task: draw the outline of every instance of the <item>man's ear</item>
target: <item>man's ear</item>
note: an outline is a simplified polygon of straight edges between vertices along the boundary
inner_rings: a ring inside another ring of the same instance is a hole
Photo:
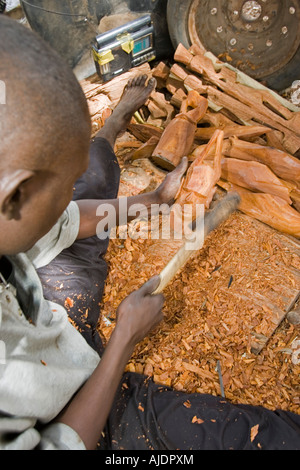
[[[24,203],[24,183],[34,176],[34,172],[28,170],[24,170],[20,169],[22,170],[11,171],[5,175],[2,176],[0,182],[0,214],[4,216],[8,220],[16,219],[15,220],[20,219],[21,208]]]

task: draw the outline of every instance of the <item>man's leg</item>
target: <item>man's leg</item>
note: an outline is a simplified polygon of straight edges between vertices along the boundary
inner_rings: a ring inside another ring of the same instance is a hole
[[[82,240],[78,240],[69,248],[60,253],[51,263],[37,270],[43,285],[45,298],[66,307],[70,319],[91,346],[101,354],[103,350],[102,342],[97,331],[97,325],[100,313],[100,306],[107,274],[107,265],[103,257],[107,249],[109,240],[100,240],[97,236]],[[86,199],[111,199],[116,198],[118,193],[120,169],[114,153],[106,139],[98,138],[91,143],[90,152],[90,165],[86,173],[76,182],[73,200]]]
[[[99,442],[99,449],[120,450],[261,450],[300,450],[300,416],[284,411],[273,411],[260,407],[245,405],[234,405],[222,397],[207,395],[178,392],[167,387],[155,384],[151,378],[132,373],[126,373],[123,377],[110,414],[104,438]]]
[[[100,306],[107,274],[107,265],[103,257],[108,247],[109,240],[101,240],[97,236],[77,241],[69,248],[65,250],[48,265],[37,270],[43,285],[45,298],[65,306],[68,311],[69,317],[91,346],[99,353],[103,353],[103,346],[97,329],[100,313]],[[130,81],[125,88],[124,92],[118,105],[111,116],[92,142],[90,149],[90,161],[88,171],[75,183],[74,200],[87,199],[107,200],[116,198],[118,193],[120,172],[119,165],[113,150],[114,144],[118,135],[125,130],[134,112],[140,108],[148,98],[155,85],[155,81],[151,80],[146,87],[146,76],[140,76]]]

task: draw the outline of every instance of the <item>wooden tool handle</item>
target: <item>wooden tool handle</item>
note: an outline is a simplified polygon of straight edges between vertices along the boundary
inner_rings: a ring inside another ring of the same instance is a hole
[[[161,293],[166,286],[176,275],[180,269],[182,269],[190,257],[203,246],[203,240],[222,223],[226,221],[231,214],[237,210],[240,202],[240,196],[236,193],[230,193],[217,203],[214,208],[206,213],[204,219],[204,238],[199,236],[199,244],[195,243],[194,249],[190,250],[190,242],[186,242],[178,251],[165,267],[160,274],[160,283],[157,289],[153,293],[152,295]],[[197,226],[196,220],[193,224],[193,228]]]

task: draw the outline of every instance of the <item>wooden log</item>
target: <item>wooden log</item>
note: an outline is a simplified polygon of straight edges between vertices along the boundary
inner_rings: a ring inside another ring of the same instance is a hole
[[[170,69],[164,62],[160,62],[153,70],[152,68],[152,75],[157,81],[157,88],[164,88],[166,85],[167,80],[169,76],[170,70]]]
[[[284,152],[285,152],[285,149],[283,145],[283,140],[284,136],[283,133],[279,132],[280,131],[270,130],[272,131],[267,134],[267,142],[269,147],[273,147]]]
[[[161,107],[157,105],[158,104],[154,101],[150,99],[149,99],[146,105],[147,105],[148,109],[150,113],[154,119],[162,118],[166,118],[167,116],[167,111]]]
[[[223,129],[228,126],[236,126],[236,123],[235,123],[226,116],[220,112],[212,112],[212,111],[208,110],[201,122],[209,124],[214,127],[219,129]]]
[[[187,94],[185,93],[183,89],[178,89],[176,91],[171,98],[170,103],[175,107],[180,109],[182,104],[183,100],[187,98]]]
[[[182,43],[180,43],[177,47],[175,51],[174,58],[175,61],[185,65],[188,67],[190,64],[193,58],[194,57],[192,53],[186,49]]]
[[[279,197],[268,194],[260,193],[255,193],[236,185],[222,181],[219,181],[219,186],[228,191],[236,192],[240,195],[241,201],[239,208],[243,213],[260,221],[279,231],[293,236],[296,238],[300,238],[300,214],[285,201]]]
[[[137,149],[133,154],[131,158],[131,160],[135,160],[145,158],[150,158],[157,145],[159,141],[159,137],[155,136],[152,136],[149,140]]]
[[[150,99],[149,101],[149,105],[153,102],[157,108],[161,109],[163,116],[165,119],[164,127],[166,127],[172,119],[174,117],[175,113],[174,107],[171,105],[169,101],[167,101],[164,94],[156,91],[152,91]],[[151,108],[148,107],[151,113]]]
[[[186,79],[190,74],[190,72],[188,72],[182,68],[179,64],[176,63],[171,67],[170,72],[171,76],[174,76],[182,82],[184,82]]]
[[[150,114],[146,122],[148,123],[146,124],[152,125],[159,128],[164,129],[165,125],[165,118],[155,118]]]
[[[178,166],[183,156],[187,155],[190,151],[193,145],[196,126],[196,123],[183,114],[179,114],[172,120],[165,130],[156,148],[154,149],[152,157],[153,162],[158,166],[167,170],[171,171]]]
[[[212,86],[208,86],[206,90],[208,97],[210,105],[220,110],[222,109],[222,112],[227,111],[230,115],[232,120],[241,124],[248,125],[257,125],[257,123],[266,126],[261,115],[260,117],[261,119],[254,120],[255,113],[251,111],[248,106],[240,102],[236,99],[232,97]]]
[[[194,55],[181,45],[176,50],[174,58],[187,66],[191,70],[203,76],[213,85],[219,88],[214,90],[208,86],[208,97],[217,105],[225,108],[229,110],[238,117],[248,123],[255,121],[259,123],[281,131],[285,135],[283,144],[285,149],[294,155],[300,148],[300,114],[292,112],[280,103],[268,90],[255,89],[236,82],[236,73],[223,66],[220,72],[216,72],[211,61],[197,50],[198,55]]]
[[[168,91],[172,94],[176,93],[176,91],[182,89],[180,90],[185,91],[185,89],[182,81],[174,77],[169,76],[167,81],[166,83],[166,87]]]
[[[296,185],[296,184],[283,180],[281,180],[282,184],[283,184],[288,188],[290,197],[291,198],[293,207],[299,212],[300,212],[300,190]]]
[[[300,180],[300,160],[285,152],[272,148],[251,143],[235,138],[230,138],[226,146],[223,150],[224,155],[230,157],[240,159],[240,160],[255,161],[262,163],[268,166],[279,178],[299,184]]]
[[[294,208],[299,212],[300,212],[300,190],[298,189],[293,189],[290,194],[291,200],[292,198]]]
[[[190,92],[188,95],[186,100],[184,100],[181,108],[182,112],[175,117],[166,128],[152,156],[152,160],[159,166],[168,170],[173,170],[180,162],[183,156],[188,155],[193,145],[197,124],[205,114],[207,110],[208,104],[207,100],[195,92]],[[191,110],[187,110],[191,106],[195,108]]]
[[[233,136],[243,138],[249,138],[263,135],[272,132],[270,128],[263,126],[245,126],[233,125],[231,126],[226,126],[224,127],[220,126],[224,133],[224,138],[226,139]],[[210,140],[217,128],[212,126],[213,127],[209,127],[197,128],[195,134],[195,140],[197,141]]]
[[[184,84],[185,88],[189,91],[191,90],[195,90],[199,93],[202,94],[206,94],[207,92],[207,85],[204,85],[200,79],[194,75],[190,75],[185,79]]]
[[[267,166],[258,162],[252,161],[239,160],[234,158],[223,158],[222,163],[222,179],[230,182],[234,184],[253,191],[266,193],[274,196],[278,196],[286,202],[291,205],[292,201],[290,197],[290,192],[288,187],[284,184],[275,175]]]
[[[182,89],[186,89],[188,91],[194,90],[200,92],[198,93],[203,94],[206,92],[207,86],[203,84],[199,77],[197,77],[189,72],[188,72],[181,67],[177,64],[174,64],[170,71],[170,77],[171,77],[179,83],[177,85],[178,87],[180,82]]]
[[[148,141],[151,137],[155,136],[159,138],[160,138],[163,132],[163,129],[153,125],[149,124],[136,124],[132,123],[128,125],[128,130],[139,140],[144,143]]]
[[[300,184],[296,182],[297,174],[294,170],[293,165],[289,166],[289,161],[287,158],[285,166],[284,158],[281,162],[282,156],[280,150],[277,156],[278,160],[270,158],[263,158],[264,154],[269,152],[273,153],[275,149],[262,146],[247,142],[245,142],[246,146],[245,153],[236,151],[231,152],[232,147],[230,142],[231,138],[223,141],[222,153],[226,156],[234,159],[243,160],[251,164],[242,175],[235,174],[235,180],[232,173],[231,177],[226,174],[224,168],[226,160],[229,167],[227,158],[222,158],[223,177],[240,186],[244,186],[240,183],[245,179],[244,187],[249,189],[263,191],[266,186],[266,181],[261,185],[256,185],[248,171],[256,162],[264,163],[264,167],[269,167],[278,178],[275,179],[276,183],[273,189],[274,194],[279,187],[283,195],[283,199],[292,204],[294,209],[300,212]],[[193,163],[197,158],[197,156],[207,148],[206,143],[197,147],[196,150],[189,155],[189,161]],[[216,150],[216,146],[214,145],[206,152],[205,161],[213,161]],[[258,147],[263,153],[251,156],[251,148]],[[294,178],[294,181],[281,179],[281,175],[288,176],[288,178]],[[292,157],[292,162],[299,163],[298,160]],[[264,172],[259,172],[259,178],[261,178]],[[249,146],[249,155],[247,152],[247,146]],[[243,145],[244,141],[239,141]],[[283,188],[287,188],[288,193]],[[239,139],[234,139],[236,142]],[[273,174],[272,179],[275,178]]]
[[[193,44],[188,51],[194,56],[196,56],[197,67],[200,67],[207,79],[216,86],[220,86],[220,80],[223,82],[227,93],[232,85],[232,96],[237,97],[243,102],[251,107],[254,103],[256,106],[267,105],[267,107],[263,108],[264,112],[271,111],[278,115],[285,117],[285,119],[297,119],[298,123],[299,112],[295,112],[295,107],[293,107],[294,111],[292,112],[290,103],[283,99],[275,92],[265,87],[263,87],[257,82],[244,74],[246,84],[239,80],[237,76],[240,72],[235,69],[230,68],[222,62],[218,61],[214,64],[210,58],[205,56],[205,51],[200,48],[197,44]],[[300,133],[297,128],[296,133]],[[180,52],[183,56],[184,51]],[[274,114],[271,117],[276,118]]]

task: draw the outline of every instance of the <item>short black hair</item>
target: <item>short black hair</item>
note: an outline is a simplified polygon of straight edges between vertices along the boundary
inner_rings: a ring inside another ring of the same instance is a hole
[[[6,105],[0,105],[0,141],[4,142],[7,137],[16,134],[20,139],[25,132],[33,133],[36,138],[36,146],[41,145],[41,156],[45,157],[62,145],[64,141],[76,136],[90,133],[90,120],[88,106],[82,89],[70,67],[65,62],[42,38],[25,26],[7,17],[0,15],[0,80],[5,83],[6,95]],[[0,165],[3,158],[0,145]]]

